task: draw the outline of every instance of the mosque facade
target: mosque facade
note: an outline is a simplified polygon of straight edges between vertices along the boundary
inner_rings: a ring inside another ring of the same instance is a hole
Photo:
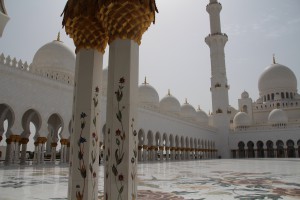
[[[228,96],[229,85],[227,81],[224,47],[229,37],[221,31],[220,14],[222,7],[220,3],[215,0],[211,0],[206,9],[210,17],[210,33],[204,40],[210,48],[212,73],[211,78],[212,112],[208,114],[199,108],[195,109],[187,100],[182,104],[168,91],[165,97],[160,97],[155,89],[145,80],[138,88],[138,112],[137,116],[138,156],[139,162],[150,161],[185,160],[223,158],[256,158],[279,157],[300,157],[300,96],[297,89],[297,76],[287,67],[277,63],[274,57],[273,63],[262,72],[258,82],[259,96],[258,100],[253,100],[246,91],[242,92],[241,96],[238,100],[238,108],[234,108],[229,105]],[[0,54],[0,147],[0,160],[5,160],[6,164],[20,163],[25,165],[27,157],[27,145],[32,135],[34,142],[34,162],[38,164],[43,163],[47,157],[52,163],[56,161],[58,150],[61,163],[69,162],[70,140],[72,129],[72,108],[74,87],[75,61],[75,55],[60,39],[58,35],[57,39],[42,46],[35,54],[31,63],[25,62],[9,55]],[[105,146],[107,90],[108,70],[103,68],[100,91],[102,95],[100,100],[101,110],[100,116],[101,138],[100,147],[103,151]],[[6,13],[4,2],[0,0],[0,37],[9,18]],[[34,126],[34,132],[30,126]]]

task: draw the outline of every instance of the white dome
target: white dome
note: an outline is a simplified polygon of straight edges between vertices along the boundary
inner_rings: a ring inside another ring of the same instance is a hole
[[[195,118],[196,114],[196,112],[195,108],[186,101],[181,107],[181,116],[185,118]]]
[[[176,113],[177,115],[180,111],[180,104],[178,100],[173,96],[170,93],[168,94],[163,98],[161,100],[159,105],[160,111],[165,112]]]
[[[139,103],[143,106],[150,106],[156,108],[160,107],[159,106],[159,96],[157,92],[154,87],[152,87],[149,83],[145,82],[141,85],[140,85],[138,90],[139,92]]]
[[[75,55],[63,42],[56,40],[46,44],[39,49],[34,56],[31,66],[33,70],[38,71],[58,72],[69,73],[67,74],[72,74],[74,79],[75,67]]]
[[[296,92],[297,90],[297,80],[295,75],[292,70],[291,70],[287,67],[283,65],[279,64],[275,63],[277,64],[272,64],[271,66],[267,67],[260,77],[259,80],[258,85],[259,91],[261,95],[265,94],[269,92],[275,92],[283,90],[283,91]]]
[[[268,120],[270,124],[286,124],[288,122],[288,118],[285,112],[281,109],[274,109],[269,113]]]
[[[102,95],[106,97],[107,96],[107,92],[108,76],[108,68],[106,68],[102,70],[102,74],[101,87]]]
[[[196,115],[196,121],[200,123],[203,123],[208,124],[208,116],[204,111],[200,109],[200,106],[197,110]]]
[[[234,128],[235,127],[246,126],[246,127],[251,125],[251,120],[248,114],[244,112],[239,112],[234,116],[233,121]]]
[[[249,98],[249,93],[245,91],[241,94],[241,98],[244,99]]]

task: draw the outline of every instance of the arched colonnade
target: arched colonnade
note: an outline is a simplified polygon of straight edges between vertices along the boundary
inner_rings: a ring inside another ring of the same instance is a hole
[[[33,161],[33,163],[39,164],[44,163],[44,160],[47,159],[52,162],[55,162],[58,157],[62,163],[67,163],[69,160],[69,150],[70,145],[69,138],[71,126],[70,121],[64,120],[61,114],[57,113],[52,113],[46,117],[42,117],[41,113],[37,110],[33,108],[29,108],[19,116],[15,113],[18,112],[13,107],[6,103],[0,103],[0,146],[3,141],[8,145],[6,147],[5,164],[25,164],[28,159]],[[33,147],[27,145],[33,145],[34,150],[32,154],[28,149]],[[15,131],[19,129],[19,133]],[[60,146],[60,150],[56,147]],[[61,153],[57,153],[58,149]]]

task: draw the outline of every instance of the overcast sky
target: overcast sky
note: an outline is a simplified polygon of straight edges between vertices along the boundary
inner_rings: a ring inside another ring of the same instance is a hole
[[[140,49],[140,84],[146,75],[150,84],[157,89],[161,100],[166,94],[168,89],[182,104],[186,99],[196,108],[199,104],[207,113],[211,108],[210,79],[210,62],[209,49],[203,40],[209,33],[209,16],[206,10],[206,5],[210,0],[156,0],[159,11],[157,15],[156,24],[151,26],[144,35]],[[230,84],[229,99],[231,105],[237,108],[237,100],[245,89],[255,101],[258,97],[257,83],[260,75],[266,67],[272,63],[272,54],[275,53],[277,62],[287,66],[293,70],[298,80],[300,80],[300,0],[220,0],[223,6],[221,13],[222,32],[228,34],[229,40],[225,48],[228,84]],[[55,39],[58,32],[61,31],[61,40],[74,51],[75,48],[72,41],[64,32],[61,26],[62,19],[60,15],[67,0],[4,0],[8,14],[11,18],[7,25],[3,35],[0,39],[0,52],[30,63],[36,51],[43,45]],[[108,64],[107,53],[104,60],[104,67]],[[300,85],[298,81],[298,89]]]

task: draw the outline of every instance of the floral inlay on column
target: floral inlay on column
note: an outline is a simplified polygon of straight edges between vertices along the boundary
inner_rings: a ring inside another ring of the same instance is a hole
[[[125,108],[125,106],[120,106],[120,102],[122,101],[123,95],[123,91],[125,80],[122,76],[119,80],[119,84],[118,89],[115,93],[117,102],[117,107],[118,105],[116,116],[120,124],[120,129],[115,130],[116,138],[117,149],[115,151],[115,163],[112,167],[112,171],[114,175],[118,193],[118,199],[122,199],[121,195],[123,191],[124,187],[124,177],[119,166],[122,163],[124,155],[124,143],[126,135],[123,125],[122,116],[122,112]]]
[[[96,164],[97,166],[96,160],[99,155],[97,155],[97,148],[99,148],[98,138],[97,125],[98,118],[99,114],[96,110],[96,109],[98,106],[99,101],[98,97],[99,93],[99,87],[97,86],[96,85],[95,92],[93,99],[93,104],[94,108],[93,113],[94,111],[93,120],[93,124],[94,132],[92,132],[92,146],[91,157],[92,159],[89,165],[89,170],[90,170],[93,181],[92,185],[93,187],[93,194],[98,193],[96,190],[97,190],[96,186],[98,176],[97,175],[97,171],[94,170],[94,165]],[[95,199],[95,196],[93,196],[93,199]]]
[[[79,150],[78,154],[79,164],[79,169],[81,176],[83,179],[83,186],[81,191],[79,191],[76,192],[76,196],[77,200],[83,200],[83,196],[84,196],[86,180],[85,180],[87,175],[86,170],[86,166],[83,158],[84,156],[84,143],[88,142],[87,141],[86,138],[82,137],[84,129],[86,124],[86,120],[85,118],[87,117],[86,113],[82,112],[80,116],[81,122],[81,128],[80,137],[78,141]],[[80,190],[80,185],[76,185],[76,188],[79,190]]]

